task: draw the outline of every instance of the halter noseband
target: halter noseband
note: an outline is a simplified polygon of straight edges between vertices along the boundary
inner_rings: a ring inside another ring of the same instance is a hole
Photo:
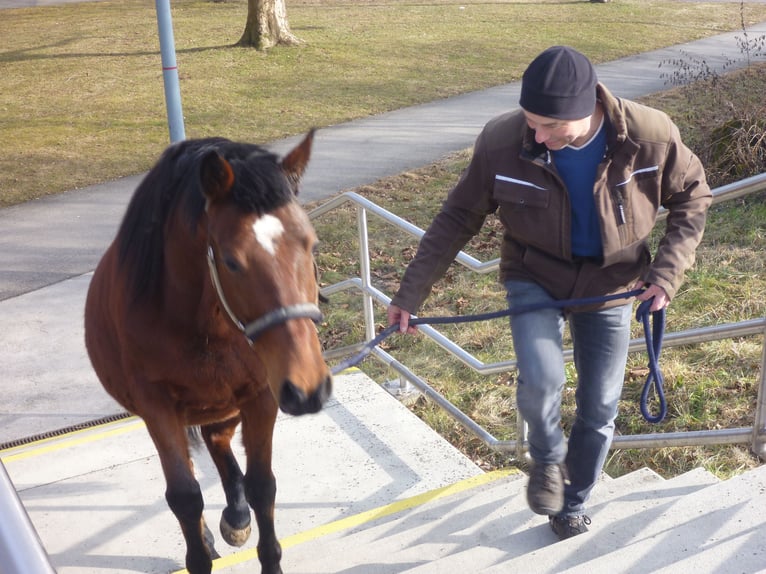
[[[236,316],[229,305],[224,295],[219,276],[212,246],[208,245],[207,259],[212,282],[220,302],[222,306],[232,321],[245,336],[251,344],[264,332],[269,329],[293,319],[307,318],[318,324],[324,316],[318,306],[312,303],[300,303],[277,308],[265,314],[259,318],[245,325]]]

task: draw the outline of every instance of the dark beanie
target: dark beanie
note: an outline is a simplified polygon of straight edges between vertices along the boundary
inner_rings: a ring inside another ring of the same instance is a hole
[[[519,104],[524,110],[540,116],[568,120],[582,119],[593,114],[596,102],[596,90],[597,78],[595,70],[586,56],[568,46],[554,46],[547,49],[534,59],[523,74]]]

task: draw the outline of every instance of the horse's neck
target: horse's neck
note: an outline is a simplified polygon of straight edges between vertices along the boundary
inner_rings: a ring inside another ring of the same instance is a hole
[[[195,235],[169,234],[165,246],[165,261],[163,283],[163,308],[165,313],[172,317],[174,321],[187,325],[187,327],[196,331],[221,330],[220,321],[216,319],[215,308],[217,304],[216,294],[211,284],[207,260],[207,238],[200,233]]]

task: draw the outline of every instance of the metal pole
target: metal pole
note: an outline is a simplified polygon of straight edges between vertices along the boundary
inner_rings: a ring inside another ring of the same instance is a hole
[[[365,332],[367,340],[371,340],[375,338],[374,306],[372,298],[369,294],[369,289],[371,285],[371,270],[369,250],[366,208],[362,207],[357,207],[357,218],[359,233],[360,273],[363,290],[363,310],[365,321]]]
[[[168,121],[171,142],[177,142],[185,139],[185,133],[181,102],[180,90],[170,7],[170,0],[156,0],[156,8],[162,63],[165,96]]]
[[[762,343],[763,348],[762,351],[760,381],[758,389],[756,410],[752,438],[752,450],[762,461],[766,462],[766,439],[763,434],[766,429],[766,326]]]
[[[0,571],[4,574],[56,574],[50,562],[48,556],[8,475],[4,465],[0,460],[0,518]]]

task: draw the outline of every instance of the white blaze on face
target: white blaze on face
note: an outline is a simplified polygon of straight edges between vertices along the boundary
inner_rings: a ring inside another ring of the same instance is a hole
[[[253,230],[257,241],[267,252],[274,256],[276,252],[276,242],[284,232],[284,228],[281,222],[277,217],[267,214],[258,219],[253,225]]]

